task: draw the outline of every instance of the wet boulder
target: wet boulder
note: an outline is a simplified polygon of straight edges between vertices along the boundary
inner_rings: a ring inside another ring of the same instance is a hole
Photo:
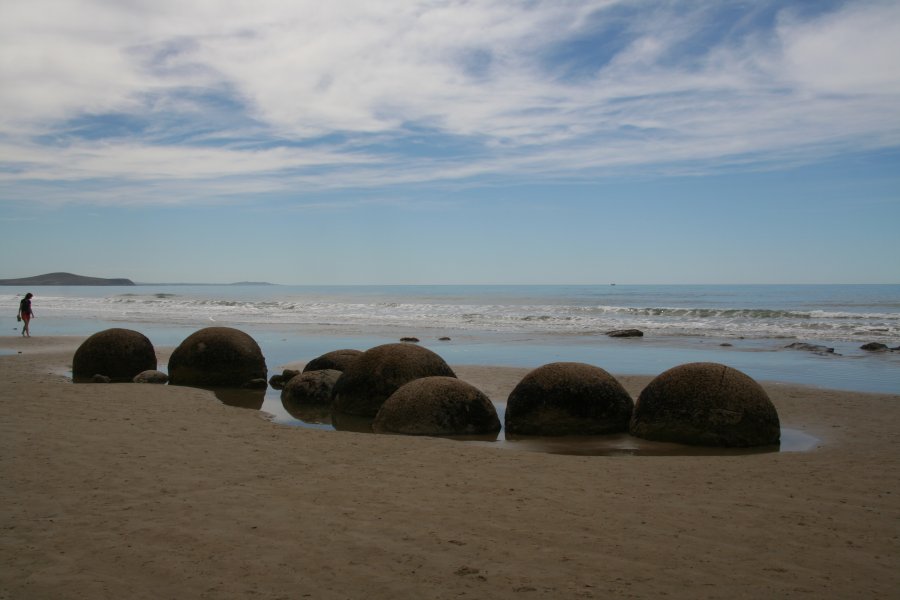
[[[341,349],[326,353],[312,360],[305,365],[303,372],[322,370],[336,370],[342,372],[358,358],[362,353],[362,351],[353,349]]]
[[[331,369],[325,369],[306,372],[291,378],[285,385],[281,393],[281,402],[286,411],[293,417],[307,423],[331,424],[331,407],[334,385],[342,372]]]
[[[404,384],[423,377],[436,376],[456,377],[455,373],[439,355],[423,347],[405,343],[391,343],[375,347],[361,354],[343,373],[335,385],[333,408],[337,412],[360,416],[374,417],[385,401]]]
[[[205,387],[239,388],[260,379],[265,385],[267,370],[264,357],[259,346],[251,336],[239,330],[227,327],[209,327],[195,332],[183,341],[172,354],[169,360],[169,375],[171,384]]]
[[[630,433],[637,437],[653,440],[708,446],[745,447],[775,444],[780,441],[780,421],[776,410],[765,391],[756,381],[739,370],[717,363],[689,363],[672,368],[653,379],[641,393],[636,403],[630,426]]]
[[[281,391],[281,399],[286,408],[290,405],[306,406],[304,405],[330,406],[332,402],[333,389],[336,382],[341,375],[340,371],[329,369],[305,372],[290,379]]]
[[[417,379],[403,385],[387,399],[378,412],[372,428],[377,433],[396,433],[412,435],[466,435],[497,434],[501,426],[496,410],[488,397],[475,387],[454,377],[437,376]]]
[[[112,382],[131,382],[136,375],[146,370],[155,370],[157,366],[157,358],[152,344],[146,336],[130,329],[112,328],[91,335],[77,349],[73,358],[73,381],[78,382],[90,382],[98,374],[108,377]]]
[[[803,342],[795,342],[785,346],[786,349],[798,350],[814,352],[814,353],[822,355],[831,354],[835,354],[835,349],[832,347],[827,347],[823,345],[811,344]]]
[[[622,338],[643,337],[644,334],[643,331],[636,329],[623,329],[619,330],[614,330],[606,332],[607,337]]]
[[[627,430],[633,407],[633,400],[617,380],[605,370],[589,364],[572,362],[559,362],[547,364],[531,371],[520,381],[509,395],[505,417],[505,426],[508,434],[559,436],[566,435],[588,435],[614,433]]]
[[[859,348],[863,350],[877,352],[881,352],[888,351],[890,348],[885,344],[877,342],[871,342],[864,344]]]

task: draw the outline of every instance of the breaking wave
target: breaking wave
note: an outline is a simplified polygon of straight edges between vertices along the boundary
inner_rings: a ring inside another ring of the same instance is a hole
[[[612,329],[640,328],[650,335],[855,340],[863,336],[874,338],[900,338],[900,312],[855,312],[851,310],[792,310],[765,308],[715,307],[639,307],[584,303],[464,302],[457,297],[447,301],[437,301],[429,296],[413,297],[406,301],[387,301],[350,294],[339,297],[305,297],[301,294],[270,298],[271,290],[266,291],[266,297],[216,297],[217,289],[211,289],[205,294],[149,291],[145,293],[132,292],[104,297],[44,296],[40,298],[41,311],[46,314],[116,321],[191,324],[215,322],[223,324],[322,325],[389,328],[393,327],[505,332],[532,334],[602,334]],[[12,306],[16,297],[9,296],[3,300]]]

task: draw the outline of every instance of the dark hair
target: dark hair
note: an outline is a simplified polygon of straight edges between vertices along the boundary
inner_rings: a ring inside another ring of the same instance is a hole
[[[26,293],[25,298],[25,299],[29,299],[33,297],[33,294],[31,293]]]

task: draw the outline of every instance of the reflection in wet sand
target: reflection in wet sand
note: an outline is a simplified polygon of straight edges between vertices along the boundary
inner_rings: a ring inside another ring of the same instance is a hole
[[[474,436],[447,436],[452,440],[495,448],[566,455],[585,456],[708,456],[712,455],[727,456],[779,452],[804,452],[813,450],[822,444],[819,439],[794,429],[782,428],[780,444],[750,448],[733,448],[705,447],[653,441],[632,437],[626,433],[597,436],[545,437],[522,437],[506,436],[505,431],[484,437]],[[280,424],[363,433],[372,433],[371,425],[374,419],[339,413],[330,414],[330,428],[325,419],[313,414],[293,414],[293,407],[283,406],[292,417],[277,420]],[[502,423],[506,404],[494,402]],[[269,410],[273,409],[273,402],[284,403],[276,400],[278,392],[272,391],[269,396]]]
[[[330,405],[313,405],[296,402],[287,397],[283,396],[281,400],[283,408],[294,418],[308,424],[323,424],[328,425],[332,424],[331,408]]]
[[[599,456],[631,455],[636,456],[730,456],[780,452],[800,452],[813,450],[820,443],[817,438],[796,430],[782,428],[780,444],[744,448],[697,446],[648,440],[631,436],[625,433],[599,436],[542,437],[536,436],[509,436],[491,446],[499,448],[564,455]]]
[[[331,414],[333,428],[338,431],[342,431],[362,433],[373,433],[372,428],[372,424],[375,418],[358,416],[335,411]]]
[[[256,410],[260,410],[263,405],[265,397],[265,390],[253,389],[213,388],[202,388],[213,392],[216,397],[225,405]]]

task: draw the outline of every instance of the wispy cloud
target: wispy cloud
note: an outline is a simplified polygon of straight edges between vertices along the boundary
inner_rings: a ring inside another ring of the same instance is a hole
[[[186,202],[329,190],[467,181],[480,178],[597,178],[625,173],[703,172],[723,168],[758,168],[900,145],[900,5],[894,2],[823,3],[800,11],[785,2],[759,2],[742,11],[715,1],[664,4],[649,2],[363,2],[126,2],[35,0],[5,5],[0,23],[0,192],[8,202],[39,188],[47,202]]]

